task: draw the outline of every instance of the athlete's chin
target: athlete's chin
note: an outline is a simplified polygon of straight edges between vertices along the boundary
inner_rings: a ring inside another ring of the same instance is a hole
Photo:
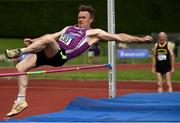
[[[78,27],[83,28],[87,28],[87,26],[83,24],[79,24]]]

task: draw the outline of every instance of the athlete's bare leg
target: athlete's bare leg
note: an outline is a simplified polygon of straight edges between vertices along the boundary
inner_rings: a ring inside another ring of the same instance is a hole
[[[158,91],[159,93],[163,92],[163,79],[161,73],[157,73],[158,85]]]
[[[168,88],[168,92],[172,92],[173,90],[172,84],[171,81],[171,73],[169,72],[167,72],[166,75],[165,75]]]

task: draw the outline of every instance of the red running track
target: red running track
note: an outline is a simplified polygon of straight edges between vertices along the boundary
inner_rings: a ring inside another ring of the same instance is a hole
[[[41,114],[46,113],[55,112],[61,110],[75,98],[78,96],[83,96],[97,99],[98,98],[108,98],[108,82],[106,81],[72,81],[68,80],[64,81],[56,80],[32,80],[34,81],[30,81],[29,86],[27,93],[27,101],[29,105],[29,107],[21,113],[13,117],[14,118],[21,118],[29,116]],[[17,96],[17,90],[18,92],[17,84],[16,80],[6,80],[1,79],[0,82],[0,115],[1,120],[11,109],[13,102]],[[137,93],[156,92],[156,83],[144,82],[118,82],[117,85],[117,96],[118,96],[131,93]],[[174,90],[176,91],[180,91],[180,84],[176,83],[174,83]]]
[[[21,118],[29,116],[42,114],[46,113],[55,112],[64,109],[72,100],[78,96],[83,96],[97,99],[98,98],[108,98],[108,82],[106,81],[89,81],[91,80],[76,81],[64,80],[66,81],[58,80],[30,80],[29,85],[27,93],[27,101],[29,105],[29,107],[21,113],[13,117],[14,118]],[[4,118],[9,111],[11,110],[13,103],[17,96],[17,90],[18,92],[17,84],[17,80],[10,80],[1,78],[0,81],[0,119]],[[154,82],[117,82],[117,96],[118,96],[131,93],[137,93],[156,92],[157,84]],[[150,64],[144,65],[130,65],[132,66],[126,65],[122,65],[116,66],[120,69],[137,68],[143,68],[141,69],[147,68],[149,71],[151,66]],[[176,83],[173,83],[174,91],[180,91],[180,84]],[[15,70],[4,68],[6,69],[1,69],[0,73],[4,72],[8,72],[8,70],[11,70],[11,72],[15,72]]]

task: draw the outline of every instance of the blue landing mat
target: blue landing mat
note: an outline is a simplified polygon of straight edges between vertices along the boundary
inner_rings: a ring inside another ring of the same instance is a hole
[[[34,116],[27,117],[23,119],[11,119],[6,122],[14,122],[75,122],[73,121],[80,122],[134,122],[175,122],[180,121],[180,93],[176,92],[171,93],[136,93],[123,96],[120,96],[113,99],[99,99],[97,100],[89,98],[83,97],[78,97],[71,102],[65,109],[58,112],[51,113]]]

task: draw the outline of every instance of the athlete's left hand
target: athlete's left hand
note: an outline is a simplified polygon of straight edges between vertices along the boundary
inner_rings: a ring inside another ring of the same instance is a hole
[[[141,39],[142,42],[150,42],[154,39],[150,36],[148,35],[142,38]]]

